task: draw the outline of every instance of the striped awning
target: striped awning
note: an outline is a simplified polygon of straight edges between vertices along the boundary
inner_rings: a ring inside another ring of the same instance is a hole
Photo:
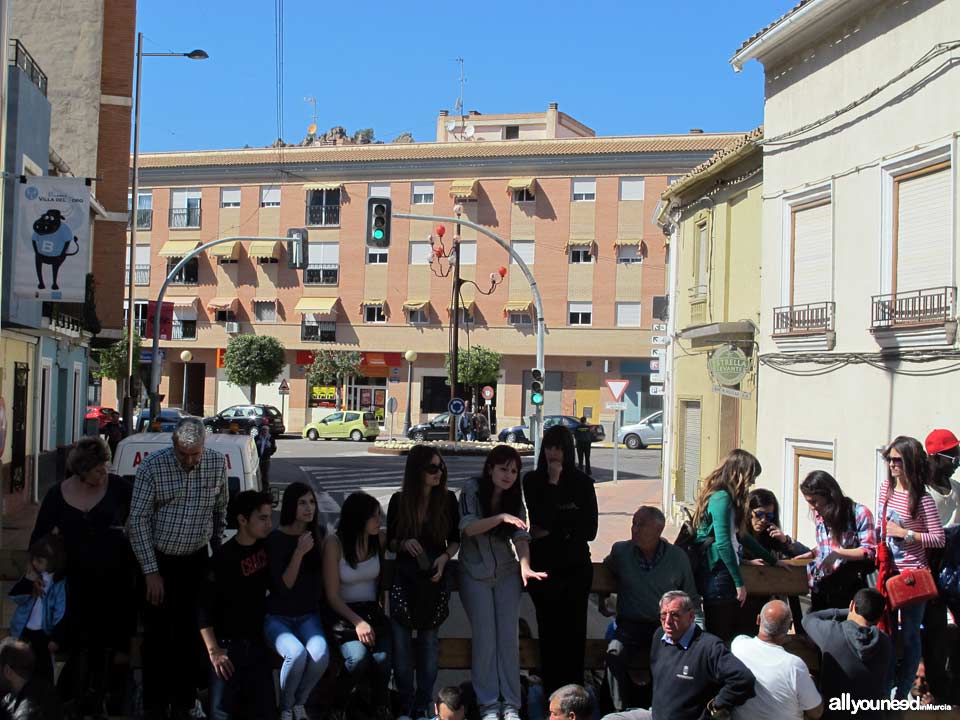
[[[478,179],[459,179],[451,181],[449,192],[450,197],[473,198],[475,197]]]
[[[366,298],[361,301],[361,306],[376,306],[385,304],[385,299],[381,298]]]
[[[252,299],[251,303],[258,303],[275,304],[277,301],[277,297],[256,297]]]
[[[197,248],[200,244],[200,240],[176,240],[174,241],[167,241],[161,248],[158,254],[164,257],[183,257]]]
[[[464,299],[466,298],[460,300],[460,307],[469,311],[473,310],[475,306],[475,301],[472,299]],[[452,312],[453,308],[451,300],[447,308],[448,312]]]
[[[187,307],[196,306],[199,299],[195,294],[194,296],[166,297],[164,301],[173,303],[174,307]]]
[[[207,308],[214,310],[230,310],[235,312],[239,301],[237,297],[215,297],[207,302]]]
[[[589,247],[593,245],[595,241],[594,239],[586,238],[570,238],[567,242],[567,247]]]
[[[248,252],[251,259],[260,259],[277,258],[280,256],[282,244],[278,241],[256,241],[250,244]]]
[[[460,307],[471,309],[474,307],[475,303],[476,288],[470,284],[465,284],[461,286],[460,295]],[[449,313],[453,308],[453,302],[452,299],[448,302],[447,309]]]
[[[515,300],[509,301],[504,305],[504,312],[520,312],[529,310],[532,303],[532,300]]]
[[[297,303],[294,309],[296,313],[305,314],[330,314],[338,301],[339,297],[302,297]]]
[[[642,244],[643,242],[642,238],[636,237],[618,237],[615,241],[615,246],[624,246],[631,245],[638,246]]]
[[[336,181],[324,182],[308,183],[303,186],[304,190],[329,190],[340,189],[342,186],[342,182]]]
[[[507,185],[508,190],[514,191],[515,190],[526,190],[533,192],[536,179],[531,177],[525,178],[512,178],[508,180]]]
[[[238,240],[231,243],[224,243],[210,248],[208,252],[210,257],[223,258],[228,258],[234,260],[238,259],[239,257],[241,243]]]
[[[403,309],[408,310],[419,310],[426,307],[430,303],[430,299],[416,298],[408,298],[403,304]]]

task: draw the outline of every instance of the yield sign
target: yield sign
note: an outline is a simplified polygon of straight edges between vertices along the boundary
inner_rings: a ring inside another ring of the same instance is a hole
[[[629,383],[629,380],[621,379],[606,379],[606,384],[614,398],[618,402],[620,401]]]

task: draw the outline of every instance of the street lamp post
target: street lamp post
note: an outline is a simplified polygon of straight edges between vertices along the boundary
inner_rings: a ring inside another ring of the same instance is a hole
[[[133,357],[135,258],[136,236],[139,204],[138,200],[139,180],[139,139],[142,61],[142,57],[186,57],[193,60],[203,60],[209,57],[205,51],[196,49],[188,53],[146,53],[142,52],[143,42],[143,32],[138,32],[137,36],[133,139],[131,204],[132,216],[130,226],[130,240],[128,256],[127,331],[128,374],[125,394],[123,400],[123,415],[126,420],[126,433],[130,433],[133,425],[132,418],[133,407],[132,390],[134,374]],[[155,314],[154,323],[159,322],[159,307]],[[159,357],[154,356],[151,361],[155,363],[159,361]]]
[[[407,396],[403,430],[403,435],[406,436],[410,429],[411,425],[412,380],[413,363],[417,360],[417,353],[412,350],[408,350],[404,356],[408,364],[407,389]]]
[[[180,353],[180,358],[184,364],[182,398],[181,411],[186,415],[187,389],[188,369],[188,365],[192,359],[192,352],[189,350],[185,350]]]

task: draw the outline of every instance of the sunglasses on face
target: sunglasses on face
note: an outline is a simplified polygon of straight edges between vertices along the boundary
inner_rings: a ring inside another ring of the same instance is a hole
[[[945,453],[936,453],[936,456],[942,457],[948,459],[953,466],[956,467],[960,466],[960,456],[949,455]]]
[[[885,459],[887,463],[896,466],[903,466],[903,457],[887,457]]]
[[[762,519],[766,519],[768,522],[773,523],[775,519],[775,513],[769,512],[764,511],[756,508],[753,512],[753,516],[758,520]]]
[[[431,463],[424,466],[424,472],[428,474],[435,474],[440,472],[445,469],[445,466],[442,464]]]

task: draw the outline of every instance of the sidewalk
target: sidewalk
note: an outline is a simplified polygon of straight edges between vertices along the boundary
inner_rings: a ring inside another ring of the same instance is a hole
[[[632,516],[636,509],[643,504],[661,508],[661,479],[630,479],[617,482],[603,482],[596,485],[599,515],[599,526],[596,540],[590,544],[592,557],[595,562],[603,561],[614,542],[630,539]],[[670,524],[668,518],[668,524],[663,533],[664,537],[671,540],[676,536],[678,528]]]

